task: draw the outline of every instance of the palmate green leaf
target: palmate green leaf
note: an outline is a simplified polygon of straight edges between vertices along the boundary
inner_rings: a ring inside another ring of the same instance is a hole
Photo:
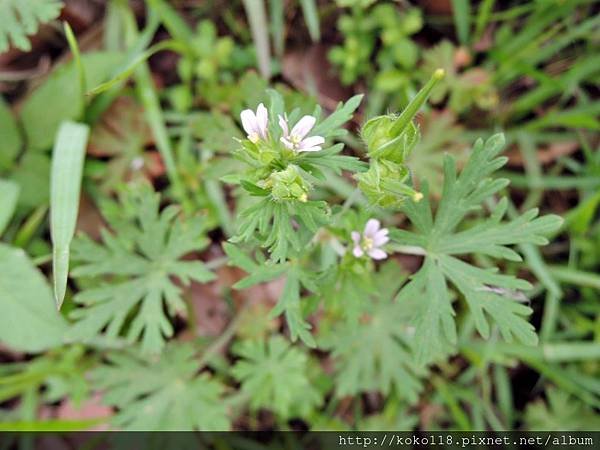
[[[250,396],[250,409],[257,410],[263,408],[272,410],[283,418],[290,418],[296,416],[305,416],[316,407],[320,405],[322,400],[320,394],[311,384],[307,375],[308,365],[308,357],[302,350],[291,346],[286,340],[279,336],[274,336],[267,341],[257,340],[250,340],[239,342],[233,349],[234,353],[241,358],[232,369],[232,374],[241,384],[241,390]]]
[[[82,290],[73,299],[84,306],[73,311],[73,317],[80,320],[75,324],[75,332],[78,336],[91,337],[106,327],[106,336],[115,337],[126,327],[128,339],[133,342],[141,336],[143,352],[157,352],[162,349],[165,339],[173,335],[173,327],[167,318],[186,311],[180,288],[173,278],[187,286],[192,280],[204,283],[213,279],[215,275],[207,269],[201,261],[180,259],[188,253],[201,250],[207,242],[202,236],[203,220],[200,216],[183,221],[177,218],[178,209],[171,205],[159,213],[159,197],[147,186],[128,189],[123,195],[120,204],[108,203],[103,212],[114,234],[105,230],[102,234],[103,244],[99,244],[84,236],[77,237],[73,244],[73,259],[80,264],[71,272],[74,277],[84,277],[103,280],[99,285]],[[131,324],[126,320],[132,315]]]
[[[305,320],[302,313],[300,292],[302,287],[312,291],[317,290],[312,276],[302,271],[300,267],[289,263],[275,264],[271,263],[259,264],[232,244],[225,243],[223,247],[230,260],[230,264],[245,270],[249,275],[235,284],[234,289],[245,289],[257,284],[273,280],[285,275],[286,279],[283,291],[277,304],[271,312],[271,316],[284,315],[290,331],[291,339],[295,342],[298,338],[310,347],[315,347],[316,343],[310,331],[311,327]]]
[[[383,278],[380,274],[375,284],[383,287],[372,291],[372,296],[363,299],[366,305],[361,325],[351,321],[344,321],[334,328],[326,346],[331,347],[336,369],[336,396],[354,395],[369,391],[378,391],[387,396],[393,391],[399,397],[412,402],[416,401],[421,387],[418,368],[414,361],[410,346],[412,325],[409,321],[411,309],[407,308],[405,304],[394,300],[398,285],[403,279],[396,274],[396,280]]]
[[[531,431],[539,431],[565,429],[576,431],[596,430],[600,429],[600,418],[596,412],[578,399],[573,397],[567,392],[551,387],[546,390],[546,402],[540,399],[528,404],[525,413],[525,420],[526,428]]]
[[[114,416],[113,424],[117,429],[135,431],[221,431],[230,429],[230,423],[226,413],[226,406],[222,400],[223,385],[206,373],[198,374],[200,366],[192,348],[186,344],[168,346],[159,359],[150,361],[142,358],[133,351],[126,353],[112,353],[107,356],[108,362],[92,372],[93,384],[104,391],[103,400],[109,405],[119,408],[119,412]]]
[[[477,330],[486,339],[490,333],[489,319],[497,325],[503,338],[508,341],[516,340],[531,345],[538,343],[535,328],[525,319],[533,310],[519,301],[527,298],[519,291],[530,288],[530,284],[513,276],[498,274],[496,269],[481,269],[462,260],[456,256],[478,254],[520,262],[520,257],[509,245],[528,243],[540,245],[547,243],[545,236],[558,229],[562,222],[562,218],[552,215],[537,218],[538,210],[531,210],[513,220],[502,222],[507,206],[506,200],[500,201],[489,219],[465,230],[457,230],[466,215],[481,208],[481,203],[505,187],[509,181],[502,179],[494,179],[489,176],[506,162],[506,158],[497,156],[504,146],[504,137],[498,134],[485,141],[478,140],[469,159],[461,173],[457,176],[454,157],[447,155],[444,164],[444,179],[442,197],[434,218],[427,198],[419,203],[407,202],[401,208],[411,221],[416,231],[395,230],[391,233],[393,240],[405,246],[420,247],[426,256],[422,267],[398,295],[398,301],[416,304],[414,319],[416,328],[413,345],[420,363],[428,363],[447,351],[457,342],[452,303],[448,290],[449,284],[453,285],[464,298],[475,319]]]
[[[57,0],[3,0],[0,4],[0,16],[2,19],[0,22],[0,53],[7,51],[9,47],[9,40],[17,48],[24,51],[31,51],[31,46],[28,36],[36,33],[41,23],[47,22],[59,16],[62,6],[62,2]]]
[[[231,242],[248,242],[258,238],[263,246],[267,248],[274,262],[284,262],[290,254],[297,253],[306,245],[320,226],[329,222],[330,214],[326,202],[316,201],[274,201],[269,197],[265,197],[257,203],[243,211],[240,215],[241,222],[238,234]],[[303,226],[299,229],[295,229],[292,220],[296,220]]]

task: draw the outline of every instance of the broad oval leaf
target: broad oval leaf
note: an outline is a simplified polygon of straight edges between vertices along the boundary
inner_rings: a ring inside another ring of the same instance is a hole
[[[60,345],[67,329],[67,323],[55,308],[52,293],[44,277],[35,267],[23,251],[0,243],[0,307],[2,312],[0,316],[0,342],[18,351],[37,352]]]

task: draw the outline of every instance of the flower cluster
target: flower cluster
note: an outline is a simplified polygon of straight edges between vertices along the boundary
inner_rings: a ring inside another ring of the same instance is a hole
[[[358,258],[362,257],[365,254],[375,260],[379,260],[387,258],[387,254],[381,247],[389,241],[388,232],[389,232],[387,228],[381,228],[381,224],[379,220],[373,218],[368,220],[362,234],[356,230],[351,233],[352,240],[354,244],[353,251],[353,255]]]
[[[309,115],[305,115],[294,125],[290,131],[287,117],[279,115],[279,125],[282,129],[283,135],[280,140],[287,148],[296,152],[312,152],[322,150],[321,146],[325,141],[324,137],[320,136],[308,136],[316,122],[316,117]],[[262,103],[257,106],[256,113],[250,109],[242,110],[241,117],[242,125],[250,141],[256,144],[259,140],[267,141],[268,137],[268,110]]]

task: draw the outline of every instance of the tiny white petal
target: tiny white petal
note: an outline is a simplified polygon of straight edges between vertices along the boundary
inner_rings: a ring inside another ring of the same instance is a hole
[[[362,257],[364,254],[363,250],[362,249],[359,245],[355,245],[353,249],[353,255],[358,258],[358,257]]]
[[[372,239],[380,228],[381,226],[380,221],[376,219],[369,219],[366,224],[364,232],[365,237]]]
[[[378,248],[373,248],[368,251],[368,255],[373,259],[375,260],[379,260],[387,258],[387,256],[386,252]]]
[[[294,146],[292,142],[287,139],[287,137],[281,137],[280,140],[286,147],[293,150],[294,148]]]
[[[373,239],[373,245],[376,247],[380,247],[388,242],[389,242],[388,229],[384,228],[376,232],[372,239]]]
[[[286,137],[290,136],[289,135],[289,130],[288,126],[287,121],[283,116],[280,115],[278,116],[279,120],[279,125],[281,128],[283,132],[283,136]]]
[[[268,112],[266,108],[263,103],[260,103],[257,108],[256,116],[258,129],[260,135],[263,139],[267,139],[268,123]]]
[[[316,122],[316,118],[309,115],[305,115],[300,119],[296,125],[292,128],[291,133],[292,136],[296,136],[299,140],[303,139],[310,131],[314,126]]]
[[[312,136],[304,139],[300,142],[299,146],[300,150],[306,150],[307,148],[314,147],[319,147],[320,150],[320,145],[324,143],[325,141],[324,137],[318,136]]]
[[[323,148],[320,146],[315,146],[313,147],[304,148],[300,148],[296,151],[301,152],[310,152],[319,151]]]
[[[253,134],[258,133],[257,119],[253,111],[248,109],[242,111],[240,115],[242,123],[243,128],[249,136]]]
[[[361,236],[359,232],[357,231],[352,231],[351,234],[352,241],[353,241],[355,245],[359,245],[360,244]]]

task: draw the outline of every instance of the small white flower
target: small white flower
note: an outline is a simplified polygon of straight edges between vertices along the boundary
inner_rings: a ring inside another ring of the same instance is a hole
[[[321,146],[326,140],[320,136],[314,136],[306,137],[307,135],[314,126],[316,122],[316,118],[312,116],[308,115],[303,116],[293,128],[290,133],[288,125],[287,119],[279,115],[279,125],[283,131],[283,135],[281,138],[281,142],[288,148],[297,152],[304,152],[317,151],[321,150]]]
[[[242,110],[240,117],[241,117],[242,125],[247,134],[247,137],[251,142],[256,143],[261,139],[266,140],[267,138],[268,113],[266,108],[263,103],[260,103],[257,108],[256,113],[250,109]]]
[[[374,260],[379,260],[387,258],[387,253],[380,248],[389,241],[388,233],[388,229],[382,228],[379,220],[375,219],[369,219],[361,236],[361,234],[357,231],[353,231],[351,234],[354,245],[353,252],[354,256],[358,258],[363,256],[365,253]]]

